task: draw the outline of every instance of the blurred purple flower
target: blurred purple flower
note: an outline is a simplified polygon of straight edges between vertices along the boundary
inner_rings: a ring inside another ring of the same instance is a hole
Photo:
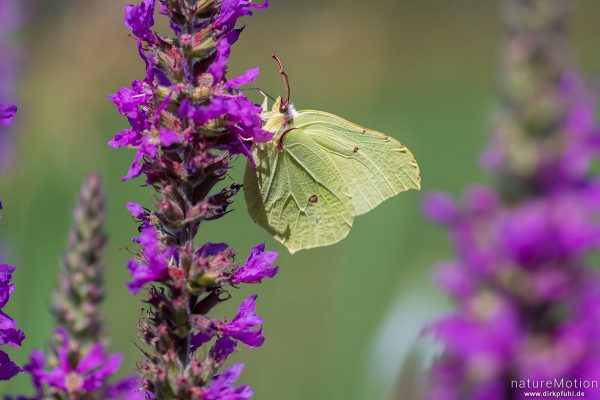
[[[444,225],[448,225],[453,223],[459,216],[459,211],[455,201],[448,195],[444,193],[433,193],[428,195],[423,202],[422,209],[425,216],[432,221]]]
[[[35,399],[40,400],[45,397],[45,393],[61,393],[80,396],[99,396],[93,398],[109,398],[119,400],[143,400],[145,396],[138,379],[131,377],[126,378],[113,384],[108,382],[117,372],[121,364],[123,357],[119,352],[108,356],[102,344],[96,344],[90,347],[86,352],[82,353],[74,347],[66,333],[62,328],[58,328],[56,333],[60,338],[61,345],[57,350],[57,358],[55,362],[47,363],[52,366],[50,370],[45,370],[46,359],[43,353],[38,351],[32,353],[29,364],[24,368],[30,375],[37,394]]]
[[[507,84],[509,93],[506,110],[502,110],[490,147],[484,153],[484,163],[498,175],[499,189],[479,186],[467,190],[460,205],[444,194],[433,194],[424,201],[424,213],[431,220],[450,229],[458,260],[438,264],[434,279],[457,303],[456,310],[432,323],[428,331],[444,344],[444,352],[432,366],[429,398],[437,400],[453,399],[496,400],[519,398],[524,394],[511,387],[511,380],[597,379],[600,370],[600,276],[587,265],[590,253],[600,248],[600,207],[598,181],[589,176],[589,163],[598,156],[600,127],[594,117],[595,101],[577,74],[571,70],[559,68],[565,61],[556,57],[556,49],[562,49],[560,42],[563,12],[560,2],[545,3],[549,8],[521,0],[507,0],[511,13],[507,20],[516,25],[510,27],[506,74],[506,82],[522,82],[521,75],[525,70],[530,74],[527,86],[514,88]],[[585,394],[597,399],[600,392],[590,389]],[[558,76],[547,77],[544,71],[560,71]],[[554,110],[540,115],[541,104]],[[516,48],[520,51],[516,59],[511,58]],[[538,64],[541,59],[553,65]]]
[[[0,104],[0,123],[5,126],[7,126],[11,125],[17,112],[17,107],[14,105],[10,105]]]

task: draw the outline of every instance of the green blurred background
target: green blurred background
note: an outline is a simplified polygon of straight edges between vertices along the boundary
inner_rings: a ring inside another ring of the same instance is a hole
[[[326,110],[399,138],[413,150],[422,168],[424,190],[441,189],[456,194],[469,183],[487,181],[477,164],[477,154],[485,142],[486,121],[494,103],[495,67],[502,35],[497,16],[500,2],[488,0],[369,0],[274,0],[269,9],[243,21],[248,26],[234,52],[231,74],[256,65],[262,67],[258,85],[275,96],[282,91],[281,82],[270,56],[274,51],[286,62],[296,106]],[[0,189],[5,208],[0,234],[8,250],[7,261],[18,266],[16,290],[8,309],[28,335],[24,348],[10,353],[22,363],[31,349],[45,346],[52,324],[48,306],[70,222],[70,214],[81,179],[92,170],[104,174],[109,198],[108,294],[104,312],[112,336],[111,349],[127,354],[123,373],[133,372],[138,353],[132,343],[142,303],[124,289],[129,240],[137,229],[123,205],[130,200],[150,205],[151,190],[140,187],[141,181],[120,182],[134,153],[109,149],[105,142],[126,125],[106,96],[144,74],[143,65],[122,23],[124,0],[39,0],[31,2],[28,21],[19,37],[25,54],[18,121],[18,152],[13,170],[1,178]],[[408,193],[389,201],[357,221],[349,238],[336,246],[290,255],[249,220],[241,194],[237,199],[234,212],[219,222],[207,224],[201,234],[204,241],[228,241],[244,258],[253,244],[266,240],[269,248],[280,251],[281,272],[276,279],[233,293],[235,298],[216,312],[230,317],[240,300],[252,291],[259,293],[258,313],[264,317],[267,341],[261,349],[242,349],[233,358],[248,365],[240,381],[252,385],[259,400],[358,399],[414,398],[419,376],[435,346],[419,336],[426,321],[450,306],[429,280],[432,264],[452,255],[445,233],[424,221],[419,212],[420,193]],[[577,61],[589,76],[599,69],[600,1],[573,0],[572,38]],[[0,385],[0,393],[14,393],[28,386],[25,377]],[[231,175],[240,181],[243,159]]]

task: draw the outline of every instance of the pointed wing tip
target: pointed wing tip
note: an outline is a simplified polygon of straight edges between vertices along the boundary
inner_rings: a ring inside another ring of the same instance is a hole
[[[419,175],[418,183],[416,183],[414,187],[411,189],[414,189],[418,191],[420,191],[422,188],[421,179]]]

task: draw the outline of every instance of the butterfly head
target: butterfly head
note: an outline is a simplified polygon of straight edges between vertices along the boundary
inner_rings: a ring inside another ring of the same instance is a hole
[[[284,70],[280,59],[275,55],[272,56],[278,65],[280,74],[282,75],[284,85],[286,92],[285,99],[280,96],[276,99],[270,112],[268,105],[269,96],[264,93],[264,101],[262,107],[261,117],[264,123],[263,129],[274,134],[271,143],[276,143],[278,148],[282,148],[282,137],[293,128],[293,120],[297,117],[298,113],[291,101],[291,94],[288,76]]]
[[[291,128],[294,119],[298,114],[293,104],[285,104],[284,100],[280,97],[277,98],[270,111],[268,105],[268,99],[266,95],[262,106],[263,112],[261,113],[261,117],[264,123],[263,128],[264,130],[274,133],[274,140],[278,141],[280,137],[283,133]]]

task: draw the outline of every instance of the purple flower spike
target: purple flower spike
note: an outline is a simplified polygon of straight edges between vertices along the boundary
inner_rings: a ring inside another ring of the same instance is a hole
[[[449,229],[456,251],[456,261],[438,264],[434,278],[438,285],[454,299],[457,305],[454,311],[430,325],[429,332],[444,344],[443,354],[433,364],[428,394],[430,399],[475,399],[498,400],[523,398],[559,392],[564,389],[553,382],[595,382],[600,370],[600,273],[589,265],[593,259],[588,257],[600,248],[600,207],[597,178],[591,177],[590,164],[598,155],[600,125],[593,115],[597,103],[568,61],[564,27],[566,23],[565,2],[534,3],[523,0],[506,0],[505,30],[508,35],[503,67],[502,107],[494,119],[494,135],[482,158],[486,166],[495,173],[496,188],[476,186],[466,191],[460,205],[444,195],[433,195],[424,203],[425,215]],[[592,386],[584,391],[587,398],[600,398],[600,390]],[[571,398],[574,394],[564,393],[563,398]]]
[[[235,284],[242,283],[260,283],[265,278],[273,278],[277,273],[280,267],[272,267],[278,257],[278,253],[276,252],[265,251],[265,244],[258,244],[253,249],[245,265],[236,271],[230,281]]]
[[[223,0],[200,2],[181,0],[158,0],[159,11],[173,31],[171,35],[153,32],[155,1],[144,0],[140,4],[126,7],[126,23],[138,40],[138,51],[146,66],[144,80],[134,80],[129,88],[122,88],[110,97],[120,113],[127,118],[130,127],[117,133],[109,143],[113,148],[131,148],[135,153],[124,181],[144,176],[146,186],[155,189],[154,208],[129,202],[127,207],[138,226],[139,236],[131,239],[142,248],[127,265],[133,279],[126,285],[133,294],[148,286],[145,302],[148,312],[139,323],[139,332],[150,353],[140,363],[143,387],[156,398],[172,398],[175,393],[199,400],[232,400],[249,398],[253,393],[247,386],[232,387],[243,367],[237,366],[219,375],[220,368],[241,342],[250,347],[263,345],[262,319],[256,315],[255,296],[244,300],[233,320],[212,314],[216,305],[226,300],[226,294],[246,283],[258,283],[277,274],[279,267],[274,265],[278,255],[265,249],[264,245],[256,245],[245,263],[237,262],[236,252],[225,243],[209,243],[199,246],[198,233],[207,221],[214,221],[228,214],[233,198],[242,187],[235,183],[219,188],[218,184],[228,178],[234,155],[243,154],[253,164],[252,148],[257,144],[272,140],[274,134],[263,129],[262,107],[248,99],[240,88],[255,81],[260,73],[258,68],[249,69],[239,76],[228,79],[228,66],[232,48],[244,30],[236,27],[237,20],[269,5],[245,0]]]
[[[80,191],[78,202],[73,212],[73,221],[69,236],[69,245],[63,257],[63,264],[59,275],[57,288],[54,293],[52,310],[56,323],[55,333],[51,339],[48,352],[35,351],[30,354],[30,362],[23,369],[30,376],[35,392],[34,398],[19,396],[17,400],[37,400],[53,398],[68,399],[96,399],[141,400],[145,398],[141,380],[135,377],[129,377],[115,383],[113,379],[123,359],[120,353],[107,355],[104,345],[106,338],[105,324],[100,315],[100,308],[104,295],[104,264],[103,259],[106,236],[104,232],[105,208],[104,188],[101,177],[97,175],[91,175],[85,179]],[[7,281],[4,272],[11,272],[13,269],[4,270],[0,267],[0,283]]]

